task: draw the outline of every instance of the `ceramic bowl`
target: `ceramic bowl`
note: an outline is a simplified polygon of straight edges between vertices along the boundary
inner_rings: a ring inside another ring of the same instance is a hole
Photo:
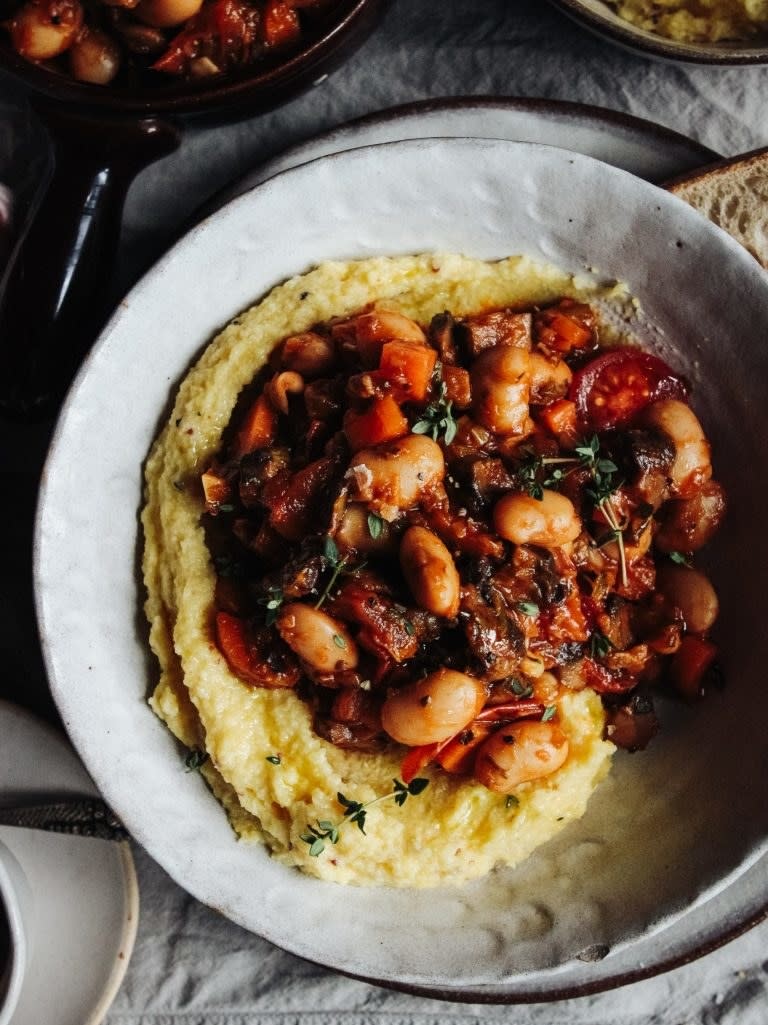
[[[744,250],[681,201],[631,175],[585,156],[541,145],[472,139],[437,139],[385,144],[329,156],[285,172],[233,201],[197,227],[169,252],[122,303],[76,380],[60,418],[44,474],[36,531],[35,574],[39,623],[53,693],[72,740],[103,793],[142,845],[187,890],[245,927],[302,957],[370,980],[448,998],[504,1001],[553,999],[619,984],[689,959],[743,928],[766,909],[768,811],[761,789],[768,749],[765,731],[768,596],[756,569],[768,561],[768,539],[760,515],[768,488],[768,467],[761,453],[767,424],[762,385],[768,373],[768,278]],[[522,252],[572,270],[625,280],[641,305],[650,347],[689,376],[695,405],[714,444],[716,472],[730,496],[729,518],[708,561],[723,607],[718,631],[729,686],[693,708],[664,707],[664,730],[645,754],[618,754],[611,774],[593,796],[585,817],[521,865],[462,887],[422,891],[340,887],[307,878],[272,861],[263,848],[237,843],[220,808],[197,775],[183,773],[183,752],[145,704],[158,672],[148,652],[137,566],[143,461],[179,380],[217,329],[275,285],[321,261],[426,251],[457,251],[487,260]]]
[[[681,42],[669,39],[635,26],[619,16],[611,6],[603,0],[549,0],[553,5],[575,20],[597,34],[627,49],[636,51],[652,57],[690,63],[727,66],[768,64],[768,36],[763,35],[749,41],[709,43]]]
[[[11,851],[0,840],[0,916],[4,920],[0,927],[6,934],[4,941],[7,945],[6,950],[2,952],[5,961],[0,963],[0,1025],[10,1025],[20,996],[28,961],[31,939],[32,897],[27,880],[21,867]]]

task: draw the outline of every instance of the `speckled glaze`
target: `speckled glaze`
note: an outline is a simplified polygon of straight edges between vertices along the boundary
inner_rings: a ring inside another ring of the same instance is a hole
[[[36,574],[38,612],[52,690],[71,737],[106,798],[153,857],[188,891],[241,924],[301,956],[369,979],[454,999],[497,1000],[549,999],[615,985],[693,956],[761,916],[766,904],[768,809],[759,795],[768,749],[763,723],[768,711],[763,675],[768,597],[748,568],[766,564],[768,541],[757,520],[768,486],[768,470],[760,452],[766,426],[761,384],[768,374],[768,352],[759,343],[768,328],[768,278],[741,247],[679,200],[622,171],[586,157],[542,145],[456,139],[394,143],[330,156],[282,174],[224,207],[176,245],[123,302],[75,383],[60,420],[44,477],[37,527]],[[730,687],[690,711],[671,704],[663,708],[664,731],[645,754],[618,754],[612,774],[594,795],[585,817],[521,866],[463,887],[426,892],[346,889],[308,879],[271,862],[264,850],[236,842],[222,812],[197,775],[184,773],[182,752],[145,705],[156,672],[147,651],[136,566],[142,463],[178,379],[217,329],[278,282],[323,260],[428,250],[459,251],[488,260],[521,251],[578,272],[590,269],[628,282],[648,320],[647,344],[691,377],[695,405],[714,443],[716,469],[731,498],[729,518],[709,561],[724,607],[718,631]],[[81,471],[84,464],[93,483],[84,502]]]
[[[553,5],[594,33],[628,50],[638,51],[650,57],[686,63],[721,66],[758,65],[768,64],[768,40],[764,35],[751,41],[734,41],[715,43],[697,43],[672,40],[638,27],[623,19],[603,0],[549,0]]]

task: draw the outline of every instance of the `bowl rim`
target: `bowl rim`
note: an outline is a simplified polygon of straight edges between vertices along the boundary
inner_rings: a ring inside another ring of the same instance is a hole
[[[576,21],[582,23],[595,32],[624,47],[649,54],[654,57],[682,62],[724,67],[768,64],[768,40],[755,47],[739,42],[732,44],[704,44],[680,42],[655,35],[628,22],[617,22],[606,15],[588,8],[582,0],[550,0],[551,4]]]
[[[206,81],[169,83],[166,88],[135,89],[128,87],[112,88],[81,83],[27,61],[5,43],[0,50],[0,68],[7,70],[19,82],[33,90],[36,95],[60,106],[64,104],[75,106],[80,110],[117,115],[191,114],[210,112],[224,106],[241,108],[253,105],[246,113],[255,113],[270,102],[304,83],[310,86],[312,71],[322,72],[344,46],[362,38],[369,23],[390,0],[340,0],[340,12],[328,12],[318,34],[311,42],[275,65],[249,75],[246,68],[240,72],[215,76],[212,85]]]
[[[512,1005],[522,1003],[550,1002],[603,992],[659,975],[692,962],[731,941],[768,918],[768,895],[760,902],[754,901],[738,920],[720,925],[722,930],[702,938],[679,953],[658,961],[620,972],[610,977],[548,989],[522,988],[506,993],[479,984],[465,983],[458,989],[442,988],[367,975],[333,966],[340,974],[393,990],[455,1002]],[[98,342],[85,361],[66,399],[53,435],[41,482],[40,496],[35,518],[34,553],[35,601],[38,621],[44,638],[43,628],[48,617],[42,595],[42,543],[45,497],[50,481],[50,470],[66,424],[75,407],[79,386],[89,374],[91,365],[117,325],[120,314],[119,309],[104,329]],[[372,144],[354,151],[407,147],[423,144],[471,142],[495,146],[511,146],[558,151],[557,147],[540,144],[481,139],[433,139],[429,138]],[[315,163],[335,162],[350,154],[343,152],[320,157],[301,166],[280,172],[263,184],[268,185],[280,178],[302,172]],[[59,677],[55,660],[47,643],[43,640],[44,655],[51,682],[51,688],[58,705]],[[139,288],[148,276],[164,266],[176,248],[196,232],[194,228],[154,265],[134,288]],[[294,956],[328,968],[328,963],[294,951]],[[73,725],[65,716],[65,725],[73,743],[77,746]],[[559,151],[585,161],[599,163],[595,158]],[[721,232],[726,243],[736,250],[742,251],[738,244]],[[239,196],[226,206],[241,202],[245,197]],[[510,979],[494,985],[502,985],[517,981]],[[176,877],[175,872],[164,865],[164,869]],[[622,175],[630,173],[614,169]],[[223,910],[210,902],[215,910]],[[207,902],[195,894],[195,899]],[[682,200],[674,200],[685,206]]]

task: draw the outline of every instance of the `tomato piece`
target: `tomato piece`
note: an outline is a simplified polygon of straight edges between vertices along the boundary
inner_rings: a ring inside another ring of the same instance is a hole
[[[289,652],[277,652],[271,631],[251,631],[244,619],[220,610],[216,615],[215,624],[217,645],[232,672],[240,679],[256,686],[272,689],[294,687],[302,674]]]
[[[407,786],[423,768],[430,764],[440,749],[447,742],[439,742],[411,748],[410,747],[401,764],[401,774],[402,780]]]
[[[695,635],[685,635],[672,659],[669,674],[673,684],[680,694],[689,699],[695,699],[701,695],[705,675],[716,659],[718,651],[715,645]]]
[[[686,399],[687,389],[684,380],[658,357],[634,348],[618,348],[604,353],[588,363],[573,376],[568,398],[575,403],[581,428],[599,431],[626,426],[648,405],[660,399],[669,398]]]
[[[243,0],[215,0],[210,3],[204,3],[199,12],[187,21],[181,29],[172,39],[167,49],[151,66],[153,70],[179,75],[188,74],[193,61],[205,57],[212,61],[219,72],[250,61],[257,38],[258,20],[258,11]]]
[[[262,30],[265,42],[272,47],[276,47],[290,45],[299,39],[301,32],[299,20],[293,4],[280,0],[269,0],[264,10]]]

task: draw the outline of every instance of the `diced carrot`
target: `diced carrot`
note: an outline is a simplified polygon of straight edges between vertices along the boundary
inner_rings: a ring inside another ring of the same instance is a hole
[[[262,16],[262,29],[264,40],[269,46],[277,47],[288,45],[297,41],[301,33],[299,18],[293,5],[283,0],[268,0]]]
[[[437,358],[437,352],[428,345],[410,341],[393,340],[385,343],[382,348],[379,368],[383,376],[390,384],[396,398],[400,401],[424,401],[428,394],[431,378]]]
[[[442,378],[446,386],[445,400],[451,401],[456,409],[462,410],[467,409],[471,406],[472,402],[470,375],[468,371],[460,367],[447,365],[442,366]]]
[[[575,439],[578,433],[578,425],[576,404],[568,399],[562,398],[551,403],[539,412],[538,417],[539,422],[556,437],[565,436],[566,440]]]
[[[679,648],[672,658],[669,675],[677,691],[686,698],[693,699],[701,695],[704,676],[717,657],[717,647],[712,643],[692,634],[688,634],[682,637]]]
[[[416,777],[417,773],[430,764],[441,747],[443,743],[435,743],[409,748],[401,764],[401,771],[402,781],[407,785]]]
[[[209,469],[200,476],[205,500],[206,512],[216,514],[219,510],[220,505],[227,502],[231,496],[231,483]]]
[[[276,412],[266,396],[262,393],[251,407],[245,418],[237,435],[234,447],[234,455],[239,458],[255,450],[266,448],[274,444],[277,435],[278,417]]]
[[[350,409],[344,416],[344,431],[354,452],[355,451],[405,436],[409,430],[409,425],[398,404],[390,394],[383,398],[374,400],[368,408],[360,413]]]
[[[562,313],[554,313],[549,317],[547,326],[553,334],[547,336],[547,342],[550,347],[562,353],[566,353],[579,349],[587,347],[591,341],[592,335],[590,330],[573,317]]]
[[[436,756],[436,760],[447,773],[458,775],[468,775],[472,773],[476,754],[478,746],[492,733],[493,726],[489,723],[480,723],[476,722],[448,743]]]

